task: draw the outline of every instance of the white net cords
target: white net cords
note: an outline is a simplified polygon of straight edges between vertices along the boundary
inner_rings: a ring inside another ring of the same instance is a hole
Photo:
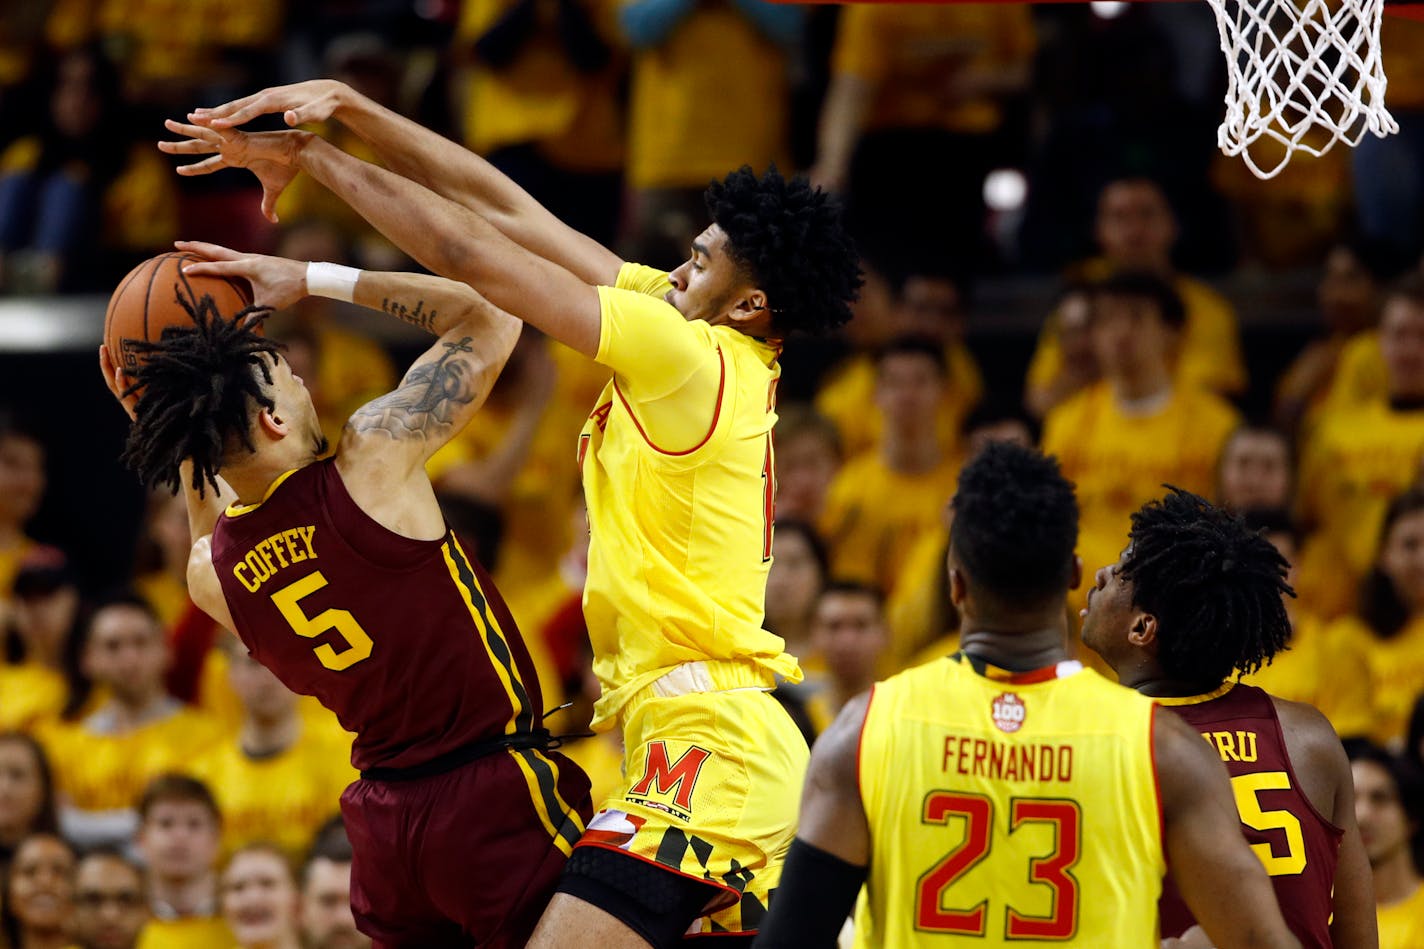
[[[1218,130],[1218,145],[1227,156],[1240,156],[1259,178],[1268,179],[1279,173],[1297,150],[1319,157],[1341,140],[1354,147],[1368,131],[1380,137],[1399,131],[1385,104],[1386,85],[1379,40],[1384,0],[1208,0],[1215,13],[1229,76],[1225,118]],[[1264,135],[1284,146],[1284,154],[1275,165],[1262,169],[1253,158],[1249,148]]]

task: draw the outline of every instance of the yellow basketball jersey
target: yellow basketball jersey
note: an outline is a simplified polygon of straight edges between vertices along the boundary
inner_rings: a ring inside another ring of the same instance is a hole
[[[621,269],[616,287],[599,287],[603,321],[597,360],[615,371],[581,433],[578,451],[587,502],[591,536],[584,610],[603,694],[596,707],[595,726],[606,725],[632,695],[679,664],[704,660],[742,660],[763,669],[768,688],[777,673],[795,682],[801,675],[780,638],[762,629],[766,579],[771,559],[772,500],[775,492],[771,436],[779,347],[728,327],[687,320],[662,297],[670,288],[666,273],[628,263]]]
[[[1152,749],[1153,702],[1071,662],[1016,676],[988,667],[982,675],[961,653],[906,671],[874,687],[859,745],[859,781],[871,833],[872,866],[856,919],[856,946],[1014,946],[1033,939],[1071,946],[1157,949],[1157,904],[1165,867]]]

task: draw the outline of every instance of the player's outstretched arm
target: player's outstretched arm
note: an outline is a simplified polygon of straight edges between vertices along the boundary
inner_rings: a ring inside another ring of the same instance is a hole
[[[837,938],[867,876],[870,853],[870,832],[859,789],[858,748],[869,700],[869,692],[848,702],[830,728],[820,737],[813,748],[802,797],[797,836],[788,855],[779,885],[754,945],[758,949],[830,949],[837,945]]]
[[[510,354],[521,331],[521,322],[499,309],[463,283],[423,274],[363,271],[352,268],[240,252],[204,242],[176,242],[177,247],[209,259],[184,267],[189,274],[242,277],[252,284],[255,304],[281,309],[312,293],[345,300],[388,314],[440,337],[411,367],[396,389],[367,403],[348,420],[342,439],[342,459],[369,451],[380,456],[383,468],[408,472],[421,470],[430,456],[463,429],[483,403]]]
[[[1192,913],[1219,949],[1301,949],[1286,925],[1267,874],[1243,838],[1228,776],[1221,762],[1196,731],[1171,712],[1155,709],[1154,760],[1160,789],[1166,851],[1175,882]]]
[[[195,123],[216,128],[236,128],[263,114],[281,113],[290,128],[335,118],[371,146],[384,164],[397,173],[482,215],[513,241],[571,271],[587,283],[613,285],[623,261],[616,254],[561,221],[512,180],[475,153],[385,107],[336,80],[323,79],[270,88],[213,108],[199,108],[189,115]]]
[[[165,150],[183,154],[212,154],[210,158],[178,169],[181,175],[202,175],[227,167],[247,167],[260,177],[276,175],[273,169],[303,169],[335,193],[401,249],[434,273],[469,284],[495,305],[591,358],[598,350],[602,318],[597,288],[568,270],[510,240],[481,215],[391,171],[356,159],[312,134],[298,131],[253,134],[168,122],[169,130],[192,137]]]

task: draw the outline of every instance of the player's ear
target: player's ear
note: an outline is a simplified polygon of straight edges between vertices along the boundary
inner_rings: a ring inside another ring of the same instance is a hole
[[[1146,647],[1155,644],[1157,629],[1157,621],[1154,615],[1143,613],[1139,613],[1134,616],[1128,632],[1128,639],[1131,644],[1138,647]]]
[[[768,311],[767,300],[765,293],[758,289],[753,289],[742,294],[731,310],[730,317],[737,322],[742,322],[752,320],[766,315]]]
[[[1068,590],[1077,590],[1082,585],[1084,573],[1083,562],[1081,557],[1075,554],[1073,558],[1073,564]]]
[[[963,575],[954,565],[948,568],[949,591],[951,602],[958,610],[967,598],[967,585]]]
[[[257,428],[262,432],[275,439],[283,438],[289,433],[288,425],[281,415],[274,410],[263,407],[259,411],[257,419]]]

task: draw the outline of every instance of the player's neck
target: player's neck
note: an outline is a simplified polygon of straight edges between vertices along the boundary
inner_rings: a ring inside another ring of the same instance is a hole
[[[214,915],[216,911],[216,879],[212,871],[192,878],[167,878],[157,873],[151,873],[149,880],[149,893],[155,916],[159,918],[185,918]]]
[[[1421,884],[1421,877],[1415,872],[1407,846],[1401,846],[1396,853],[1378,865],[1372,866],[1374,889],[1377,904],[1381,906],[1389,906],[1407,899],[1417,891]]]
[[[1159,670],[1152,669],[1145,672],[1140,671],[1135,675],[1130,671],[1118,671],[1120,683],[1145,695],[1153,697],[1174,698],[1192,697],[1211,693],[1221,686],[1206,688],[1199,684],[1188,683],[1175,680],[1162,676]]]
[[[264,721],[250,715],[244,721],[239,737],[239,745],[244,754],[255,759],[272,757],[286,751],[296,743],[301,734],[301,718],[294,713],[281,718]]]
[[[303,467],[317,460],[310,451],[293,446],[295,450],[267,452],[254,457],[243,465],[226,468],[220,473],[237,495],[237,503],[245,505],[257,504],[264,500],[272,484],[286,472]]]
[[[1067,651],[1066,637],[1061,618],[1041,626],[1028,624],[1008,626],[966,615],[961,626],[960,650],[1008,671],[1021,672],[1047,667],[1072,658]]]

